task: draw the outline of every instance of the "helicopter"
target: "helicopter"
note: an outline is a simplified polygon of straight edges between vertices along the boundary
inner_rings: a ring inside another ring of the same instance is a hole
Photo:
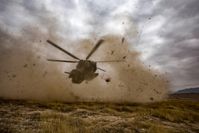
[[[59,46],[53,42],[49,40],[47,40],[47,43],[51,44],[53,46],[71,57],[76,60],[67,60],[51,59],[47,59],[47,61],[57,62],[70,63],[77,63],[76,68],[74,69],[70,72],[66,72],[64,73],[69,74],[69,78],[73,79],[72,80],[72,83],[79,84],[83,82],[85,79],[85,81],[89,81],[95,78],[100,74],[95,72],[97,69],[105,72],[105,70],[98,67],[97,68],[97,63],[117,62],[120,62],[124,60],[119,60],[101,61],[93,61],[88,59],[93,55],[93,54],[100,46],[104,41],[103,39],[100,39],[95,45],[87,56],[86,59],[81,59],[69,52]]]

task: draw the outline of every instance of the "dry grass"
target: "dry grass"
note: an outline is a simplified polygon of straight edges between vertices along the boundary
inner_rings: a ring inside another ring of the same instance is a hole
[[[68,133],[79,132],[86,132],[86,127],[85,129],[86,123],[84,121],[78,118],[71,117],[62,115],[63,114],[50,113],[46,113],[48,114],[42,114],[42,117],[41,115],[43,126],[42,124],[43,129],[42,129],[44,133],[66,133],[70,132]]]
[[[197,102],[174,100],[170,100],[161,102],[146,104],[139,104],[125,103],[121,104],[105,103],[58,103],[60,102],[49,103],[18,101],[0,100],[0,111],[1,115],[0,124],[0,131],[9,131],[15,133],[21,132],[23,133],[27,132],[29,133],[33,132],[56,133],[120,133],[135,133],[139,132],[160,133],[174,133],[199,132],[199,112],[198,114],[199,107],[199,103]],[[20,130],[16,127],[21,127]]]

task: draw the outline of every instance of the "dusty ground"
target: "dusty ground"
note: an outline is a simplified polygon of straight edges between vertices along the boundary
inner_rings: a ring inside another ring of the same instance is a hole
[[[129,133],[133,132],[138,133],[150,132],[153,133],[158,132],[165,133],[163,132],[188,133],[195,133],[199,132],[199,102],[176,100],[170,100],[162,102],[157,103],[145,104],[124,104],[82,103],[78,103],[40,102],[17,100],[6,100],[0,99],[0,133],[34,133],[38,132],[51,133],[55,132],[60,133],[66,133],[70,132],[81,133],[87,132],[92,133],[123,133],[121,132]]]
[[[199,101],[199,94],[197,93],[183,93],[179,94],[174,94],[170,95],[170,98],[173,99],[182,99],[186,100]]]

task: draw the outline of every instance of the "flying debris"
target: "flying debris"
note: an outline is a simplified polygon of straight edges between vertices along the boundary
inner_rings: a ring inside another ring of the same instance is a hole
[[[11,76],[14,78],[17,76],[14,74]]]
[[[122,45],[124,43],[125,39],[123,36],[122,41]]]
[[[108,78],[104,80],[107,82],[110,82],[111,80],[112,79]]]
[[[113,49],[111,52],[111,55],[115,54],[114,53]]]
[[[25,68],[28,67],[27,63],[26,65],[25,63],[23,67]]]
[[[150,100],[153,101],[155,99],[152,97],[150,97]]]
[[[73,83],[79,84],[83,82],[84,80],[89,81],[97,77],[100,74],[96,73],[96,71],[97,69],[102,71],[105,72],[105,70],[98,67],[97,68],[97,63],[101,63],[116,62],[122,62],[125,60],[119,60],[101,61],[93,61],[89,60],[89,59],[100,46],[104,41],[103,39],[100,39],[93,48],[87,56],[86,59],[81,59],[77,57],[71,53],[60,47],[56,44],[53,42],[49,40],[47,40],[47,42],[56,48],[75,59],[76,60],[70,61],[72,60],[68,60],[50,59],[46,59],[49,61],[55,62],[72,63],[77,63],[77,65],[75,69],[74,69],[70,72],[66,72],[64,73],[69,74],[69,78],[71,78]],[[110,82],[110,81],[111,80],[107,81]]]
[[[126,59],[126,56],[123,56],[123,59]]]

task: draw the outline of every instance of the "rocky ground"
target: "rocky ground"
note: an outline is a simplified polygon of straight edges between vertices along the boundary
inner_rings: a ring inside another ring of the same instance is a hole
[[[161,102],[155,103],[145,104],[127,103],[121,104],[105,103],[71,103],[49,102],[23,101],[25,100],[10,100],[0,99],[0,133],[44,133],[68,133],[72,132],[77,133],[122,133],[143,133],[147,132],[156,133],[172,132],[177,133],[195,133],[199,132],[199,102],[195,101],[169,100]]]

